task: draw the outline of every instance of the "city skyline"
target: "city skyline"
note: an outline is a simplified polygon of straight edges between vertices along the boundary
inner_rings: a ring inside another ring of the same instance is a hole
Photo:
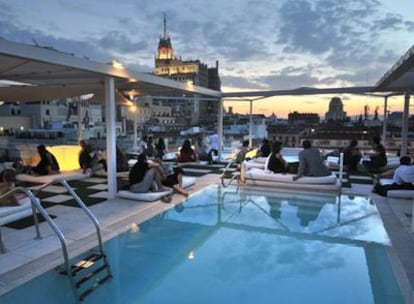
[[[55,48],[60,51],[102,62],[108,62],[115,57],[131,69],[152,73],[159,36],[163,34],[163,14],[167,14],[167,29],[176,55],[186,60],[197,59],[211,67],[218,59],[223,91],[293,89],[300,87],[320,87],[365,86],[374,85],[411,46],[410,34],[414,29],[414,17],[411,13],[410,0],[364,0],[340,2],[324,0],[272,1],[210,1],[207,8],[204,1],[171,1],[167,2],[135,1],[56,1],[44,0],[33,2],[18,0],[11,2],[0,0],[0,36],[10,40]],[[318,113],[323,118],[333,95],[295,97],[285,96],[253,102],[254,113],[275,114],[281,118],[286,118],[288,113],[293,111]],[[369,104],[372,113],[377,106],[382,116],[383,99],[351,95],[339,95],[348,114],[355,117],[362,114],[365,104]],[[233,106],[234,111],[244,114],[249,112],[249,102],[225,102],[225,107]],[[388,99],[389,111],[401,111],[403,96]]]

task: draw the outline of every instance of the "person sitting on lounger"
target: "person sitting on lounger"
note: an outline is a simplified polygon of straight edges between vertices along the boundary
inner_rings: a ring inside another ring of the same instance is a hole
[[[331,173],[328,168],[324,165],[322,157],[318,149],[311,147],[311,142],[308,140],[304,140],[302,144],[303,150],[299,154],[299,165],[298,172],[293,178],[293,182],[300,178],[304,176],[311,176],[316,177],[329,176]]]
[[[273,143],[272,148],[272,152],[270,156],[268,164],[267,169],[275,173],[286,173],[287,171],[287,163],[281,154],[282,146],[281,142],[277,141]]]
[[[381,168],[387,165],[387,160],[386,151],[385,147],[381,144],[380,139],[379,137],[372,137],[372,142],[374,153],[370,156],[370,160],[367,160],[363,161],[363,164],[369,172],[373,173],[377,173],[381,171]]]
[[[15,186],[15,173],[13,169],[4,169],[0,174],[0,196],[1,196],[6,193],[13,189]],[[18,206],[19,204],[18,196],[16,194],[12,194],[10,195],[5,197],[1,199],[0,200],[0,205],[1,207],[10,206]]]
[[[194,150],[191,146],[191,143],[189,139],[186,139],[183,144],[180,150],[179,155],[177,158],[177,162],[195,162],[196,160],[196,155]]]
[[[404,156],[400,158],[400,166],[394,171],[392,184],[382,185],[379,183],[376,184],[372,192],[379,194],[383,196],[387,196],[387,192],[390,190],[414,190],[414,166],[411,162],[411,158],[408,156]]]
[[[37,148],[40,157],[40,161],[39,162],[36,166],[31,168],[29,173],[32,174],[42,175],[59,174],[60,172],[60,168],[58,163],[55,157],[51,152],[47,151],[46,147],[43,145],[38,145]]]
[[[148,163],[146,153],[142,153],[138,155],[138,159],[134,166],[131,169],[129,173],[129,188],[131,192],[140,193],[145,193],[149,191],[158,192],[167,191],[163,187],[161,182],[162,178],[160,171],[153,168],[160,165],[155,162]]]
[[[353,139],[352,139],[350,143],[343,151],[343,164],[345,169],[350,172],[353,172],[358,170],[358,165],[361,159],[362,155],[359,149],[358,148],[358,144],[357,140]]]
[[[173,188],[176,192],[181,194],[186,197],[190,194],[189,193],[183,189],[182,183],[183,169],[179,167],[172,168],[171,166],[163,162],[162,158],[158,156],[156,156],[153,161],[159,164],[158,168],[161,170],[162,180],[162,184],[167,187]]]

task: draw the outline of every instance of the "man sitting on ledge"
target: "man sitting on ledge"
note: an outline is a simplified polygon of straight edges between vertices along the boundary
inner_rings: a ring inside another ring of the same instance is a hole
[[[302,144],[303,150],[299,154],[299,166],[297,175],[293,176],[293,181],[295,181],[303,176],[308,176],[319,177],[332,175],[328,168],[324,165],[322,157],[318,149],[312,148],[310,140],[304,140]]]
[[[379,183],[376,184],[372,192],[383,196],[387,196],[387,192],[390,190],[414,190],[414,165],[411,164],[411,158],[408,156],[404,156],[400,158],[400,165],[394,172],[392,184],[382,185]]]

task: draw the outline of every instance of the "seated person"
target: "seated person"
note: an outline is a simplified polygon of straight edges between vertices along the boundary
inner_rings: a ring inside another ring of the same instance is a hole
[[[129,191],[137,193],[145,193],[149,191],[158,192],[167,191],[163,187],[161,182],[162,178],[160,171],[155,169],[156,166],[159,166],[159,164],[154,162],[148,163],[146,153],[142,153],[138,155],[138,159],[134,166],[131,169],[129,173]]]
[[[256,155],[256,157],[268,157],[272,151],[272,147],[269,140],[265,138],[264,138],[262,142],[262,144]]]
[[[80,150],[78,159],[80,168],[82,169],[83,173],[86,173],[88,169],[92,170],[92,162],[93,160],[91,156],[91,147],[89,146],[85,140],[81,140],[79,143],[81,150]]]
[[[372,141],[373,143],[373,147],[374,153],[370,156],[370,160],[368,161],[363,161],[363,165],[366,167],[369,172],[379,172],[381,168],[387,165],[386,149],[385,148],[380,142],[380,138],[378,137],[373,137]]]
[[[248,140],[244,140],[242,144],[242,146],[236,156],[236,162],[237,164],[241,164],[246,158],[245,156],[250,150],[249,146],[249,142]]]
[[[357,146],[358,142],[354,138],[350,143],[343,151],[343,164],[347,171],[357,171],[359,162],[360,162],[362,155]]]
[[[60,168],[58,163],[55,157],[51,152],[47,151],[46,147],[44,145],[40,145],[36,147],[40,156],[40,160],[39,162],[35,167],[31,167],[29,172],[30,174],[41,175],[59,174],[60,172]]]
[[[188,139],[186,139],[183,144],[179,152],[179,156],[177,158],[177,162],[195,162],[196,160],[196,156],[195,152],[191,146],[190,140]]]
[[[328,168],[324,165],[322,157],[319,150],[311,147],[311,142],[308,140],[304,140],[302,144],[303,150],[299,154],[299,165],[298,172],[293,178],[293,182],[300,178],[304,176],[312,176],[316,177],[329,176],[331,173]]]
[[[179,167],[173,168],[167,164],[163,162],[162,158],[158,156],[156,156],[153,161],[159,164],[158,168],[161,170],[162,182],[162,184],[167,187],[173,188],[176,192],[181,194],[186,197],[189,195],[188,192],[183,189],[182,184],[182,180],[183,172],[182,168]]]
[[[275,173],[286,173],[287,171],[287,163],[284,159],[281,153],[282,147],[282,143],[277,141],[273,143],[272,148],[272,152],[270,156],[267,169]]]
[[[414,190],[414,166],[411,162],[411,158],[408,156],[404,156],[400,158],[400,166],[394,170],[393,180],[392,184],[386,185],[382,185],[379,183],[374,186],[373,192],[379,194],[383,196],[387,196],[387,192],[390,190]]]
[[[0,174],[0,196],[1,196],[11,190],[15,187],[15,174],[14,170],[10,169],[4,169]],[[0,207],[11,206],[18,206],[19,204],[18,196],[15,193],[0,199]]]
[[[121,147],[117,144],[116,147],[116,171],[118,172],[122,172],[129,171],[128,158],[126,154],[122,151]],[[100,152],[100,157],[99,161],[97,156],[96,155],[97,162],[102,166],[105,171],[107,171],[107,164],[106,159],[107,157],[105,152],[101,153]]]

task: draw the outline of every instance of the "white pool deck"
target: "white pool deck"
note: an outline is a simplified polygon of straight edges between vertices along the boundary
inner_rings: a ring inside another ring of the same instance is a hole
[[[43,221],[40,225],[42,239],[35,239],[35,230],[33,226],[20,230],[3,227],[2,231],[5,245],[8,251],[0,256],[0,295],[61,264],[63,260],[60,242],[47,223]],[[385,198],[371,193],[372,185],[352,184],[352,188],[342,188],[342,194],[369,197],[379,210],[388,233],[391,239],[394,250],[390,251],[394,268],[406,299],[406,303],[414,303],[413,289],[414,283],[414,235],[410,218],[406,215],[411,215],[413,210],[413,201],[405,199],[395,199]],[[138,202],[118,198],[94,205],[90,208],[97,218],[102,228],[102,236],[104,241],[130,229],[134,223],[139,223],[161,212],[174,207],[184,199],[182,195],[174,194],[172,202],[167,204],[160,201],[151,203]],[[87,250],[97,245],[95,228],[80,208],[70,208],[63,206],[55,206],[48,209],[48,213],[56,215],[55,221],[62,230],[67,242],[70,258],[74,257]],[[189,189],[190,195],[202,189],[207,186],[220,183],[219,174],[208,174],[197,178],[197,183]]]

